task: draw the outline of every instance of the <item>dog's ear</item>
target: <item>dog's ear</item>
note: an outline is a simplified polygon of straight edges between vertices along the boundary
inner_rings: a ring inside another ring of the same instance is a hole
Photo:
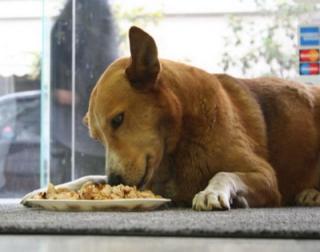
[[[160,70],[160,62],[159,62],[156,44],[153,38],[138,27],[132,26],[129,31],[129,36],[131,57],[131,61],[130,65],[126,68],[126,74],[132,86],[138,89],[143,90],[147,90],[151,89],[155,87]]]

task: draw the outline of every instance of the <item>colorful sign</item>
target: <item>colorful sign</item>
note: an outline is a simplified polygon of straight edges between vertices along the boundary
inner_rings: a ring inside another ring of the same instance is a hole
[[[300,75],[318,75],[320,73],[319,68],[320,70],[319,63],[300,63]]]
[[[319,49],[301,49],[303,50],[299,50],[299,58],[300,62],[318,62],[319,60]]]
[[[315,83],[313,84],[319,83],[320,75],[320,25],[311,24],[313,25],[301,25],[299,28],[299,74],[304,78],[303,80],[310,83]]]
[[[320,46],[320,27],[318,26],[301,26],[300,29],[300,46]]]

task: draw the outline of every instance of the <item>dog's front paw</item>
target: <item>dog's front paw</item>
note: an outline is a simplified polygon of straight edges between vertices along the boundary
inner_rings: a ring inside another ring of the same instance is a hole
[[[229,210],[231,201],[230,196],[227,192],[223,191],[204,190],[195,195],[193,199],[192,206],[194,210],[200,211],[221,210]]]

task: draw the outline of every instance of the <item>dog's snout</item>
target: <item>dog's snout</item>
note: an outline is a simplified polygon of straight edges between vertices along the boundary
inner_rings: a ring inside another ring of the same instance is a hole
[[[122,178],[120,175],[114,174],[110,174],[108,177],[108,184],[110,184],[112,186],[118,185],[122,183],[123,183]]]

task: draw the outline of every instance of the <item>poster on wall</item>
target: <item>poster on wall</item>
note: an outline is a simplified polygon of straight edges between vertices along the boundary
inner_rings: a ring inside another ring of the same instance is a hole
[[[298,47],[299,61],[299,74],[302,81],[306,83],[313,84],[320,84],[320,24],[305,24],[299,26],[298,31],[298,41],[299,49]]]

